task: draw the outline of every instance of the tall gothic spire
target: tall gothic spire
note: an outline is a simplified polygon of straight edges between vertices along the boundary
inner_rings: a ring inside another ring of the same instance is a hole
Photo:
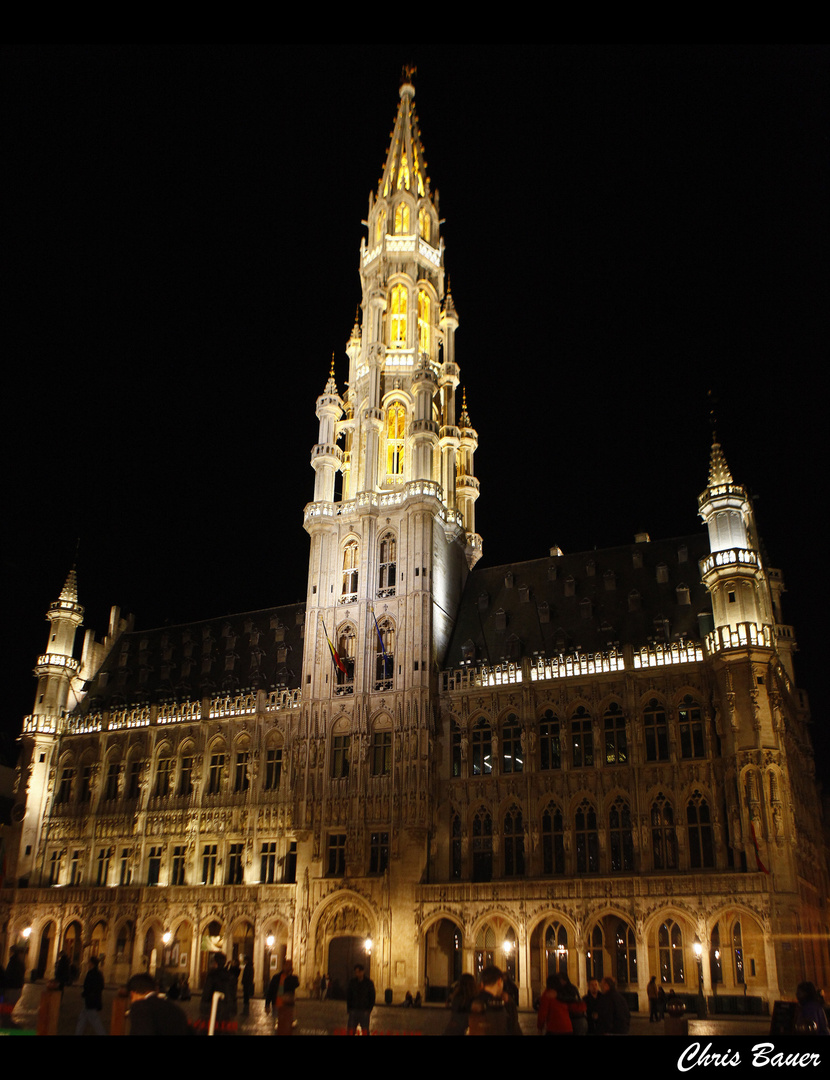
[[[377,192],[378,198],[392,195],[397,190],[411,191],[416,198],[431,197],[429,179],[426,173],[426,164],[414,101],[415,89],[410,79],[415,68],[406,68],[399,92],[400,101],[384,168]]]

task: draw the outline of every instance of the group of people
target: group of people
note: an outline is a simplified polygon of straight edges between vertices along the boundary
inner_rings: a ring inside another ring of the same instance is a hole
[[[546,1036],[563,1035],[620,1035],[629,1033],[631,1010],[612,978],[590,980],[588,992],[583,998],[564,973],[550,975],[537,1007],[537,1030]],[[522,1035],[518,1017],[518,990],[513,980],[496,966],[488,966],[482,971],[477,984],[471,974],[462,975],[450,1002],[451,1017],[445,1035]]]

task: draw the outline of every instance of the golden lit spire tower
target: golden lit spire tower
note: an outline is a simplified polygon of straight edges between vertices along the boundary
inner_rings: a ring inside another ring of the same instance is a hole
[[[456,393],[460,377],[454,344],[458,318],[445,284],[437,199],[429,181],[409,69],[401,82],[398,108],[380,183],[370,196],[360,256],[361,308],[347,344],[348,377],[341,397],[332,376],[316,406],[320,427],[311,462],[316,474],[314,500],[305,507],[304,525],[311,538],[307,596],[301,728],[316,745],[307,752],[321,775],[309,780],[297,827],[307,830],[308,842],[300,845],[298,870],[305,860],[312,878],[340,872],[356,878],[388,868],[393,889],[420,879],[426,866],[433,763],[430,754],[431,728],[437,706],[438,680],[469,568],[480,552],[480,538],[468,537],[465,522],[472,522],[472,457],[476,432],[458,427]],[[459,475],[465,488],[464,510],[456,493]],[[338,498],[334,475],[338,469],[343,477]],[[466,466],[458,465],[462,445]]]

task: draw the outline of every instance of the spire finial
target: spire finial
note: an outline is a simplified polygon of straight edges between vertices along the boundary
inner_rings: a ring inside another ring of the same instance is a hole
[[[467,409],[466,388],[463,388],[462,393],[462,409],[459,421],[460,426],[464,428],[472,428],[472,424]]]
[[[335,379],[335,362],[334,351],[332,355],[328,379],[325,388],[324,393],[333,395],[337,395],[338,391]]]
[[[408,92],[414,95],[414,76],[417,71],[417,66],[410,64],[403,64],[400,81],[400,91],[402,96],[404,92],[404,88],[408,88]]]

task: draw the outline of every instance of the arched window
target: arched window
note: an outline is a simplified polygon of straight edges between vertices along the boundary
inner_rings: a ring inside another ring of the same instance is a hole
[[[687,817],[690,864],[692,869],[705,868],[714,868],[715,863],[712,831],[710,815],[708,804],[699,791],[695,791],[687,805]]]
[[[525,868],[524,859],[524,835],[522,814],[520,808],[514,804],[510,808],[505,815],[504,822],[504,870],[505,876],[523,876]]]
[[[489,882],[492,877],[492,821],[490,813],[483,808],[476,812],[473,822],[472,850],[473,856],[473,882]]]
[[[161,750],[157,760],[155,782],[153,793],[155,798],[164,798],[170,795],[175,763],[172,750],[166,744]]]
[[[501,747],[502,751],[502,774],[519,773],[523,771],[523,760],[521,742],[521,729],[516,715],[512,713],[507,716],[502,727]]]
[[[599,981],[604,977],[604,942],[602,929],[599,924],[594,927],[590,937],[590,948],[586,958],[587,964],[587,978]]]
[[[410,206],[404,201],[400,201],[395,208],[395,234],[400,235],[408,235],[410,231]],[[402,161],[406,160],[402,157]]]
[[[553,922],[546,926],[544,936],[545,958],[547,976],[558,974],[568,975],[568,954],[569,950],[567,930],[561,923]]]
[[[482,717],[474,725],[472,735],[472,771],[474,776],[483,775],[488,775],[492,773],[492,733],[489,723]]]
[[[653,865],[654,870],[672,870],[677,869],[677,841],[672,806],[661,793],[657,797],[651,807],[652,851]]]
[[[542,831],[543,873],[548,874],[565,874],[564,826],[562,812],[554,803],[550,803],[545,809],[542,816]]]
[[[349,694],[353,692],[356,643],[356,637],[354,627],[347,625],[339,630],[337,641],[337,651],[343,668],[337,668],[336,679],[336,694]]]
[[[539,732],[540,754],[540,768],[544,771],[561,769],[561,761],[560,722],[551,711],[547,710],[541,720]]]
[[[668,759],[668,733],[666,713],[663,707],[656,699],[652,699],[644,711],[644,724],[647,761],[663,761]]]
[[[623,765],[628,763],[625,718],[619,703],[611,702],[604,714],[605,765]]]
[[[628,803],[620,796],[612,806],[609,817],[611,872],[627,872],[634,869],[634,859],[630,809]]]
[[[403,405],[397,403],[390,406],[387,412],[386,434],[387,438],[387,483],[402,483],[404,478],[404,460],[406,421],[406,411]]]
[[[618,985],[637,985],[637,968],[636,939],[633,929],[621,920],[617,924],[615,935],[616,969],[616,978]]]
[[[394,533],[389,531],[382,536],[379,543],[379,560],[378,597],[386,597],[395,595],[397,554],[397,541]]]
[[[348,603],[357,600],[359,568],[359,551],[357,541],[352,540],[345,544],[343,552],[343,573],[340,603]]]
[[[430,312],[431,308],[429,295],[425,290],[421,289],[418,294],[418,323],[419,351],[429,354],[431,337]]]
[[[405,348],[407,340],[408,291],[405,285],[400,284],[393,287],[391,291],[390,316],[390,348]]]
[[[704,742],[702,712],[699,705],[688,694],[684,699],[679,709],[679,719],[681,755],[684,759],[704,757]]]
[[[376,625],[375,652],[375,690],[381,690],[392,689],[394,680],[395,626],[391,619],[383,617]]]
[[[423,206],[419,211],[419,235],[429,243],[431,239],[431,216],[428,210]]]
[[[599,850],[596,811],[586,798],[577,809],[574,820],[575,826],[577,873],[599,873]]]
[[[658,933],[658,942],[660,977],[662,983],[670,983],[681,984],[685,983],[682,933],[679,926],[673,920],[669,920],[660,926]]]

